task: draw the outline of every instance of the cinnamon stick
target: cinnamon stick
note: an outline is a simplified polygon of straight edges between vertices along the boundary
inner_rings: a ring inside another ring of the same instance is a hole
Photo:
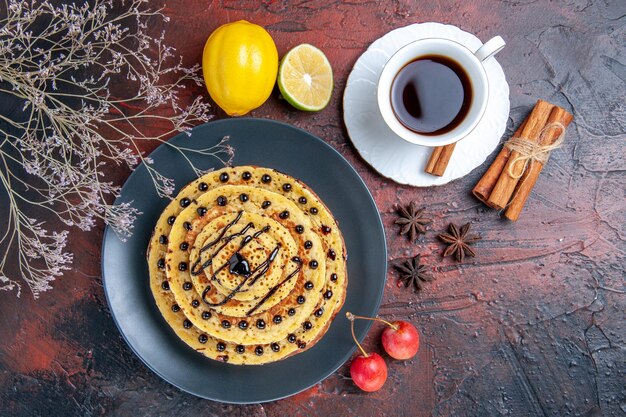
[[[510,151],[507,147],[503,147],[487,171],[476,185],[472,191],[474,196],[476,197],[484,203],[492,207],[489,202],[489,197],[499,178],[510,156]],[[526,119],[512,136],[512,138],[519,137],[526,125]]]
[[[437,147],[436,146],[433,150],[426,166],[425,171],[426,172],[436,176],[443,176],[450,160],[456,145],[456,143]]]
[[[543,163],[536,161],[528,167],[520,179],[518,185],[515,190],[512,197],[504,216],[513,221],[517,221],[522,210],[543,168]],[[564,130],[569,125],[573,118],[572,114],[556,105],[551,112],[546,124],[549,125],[558,123],[562,125]],[[560,128],[554,128],[552,129],[547,129],[540,144],[541,146],[552,145],[563,132]]]
[[[518,172],[523,169],[524,162],[517,158],[521,155],[516,151],[512,151],[503,170],[490,195],[488,201],[489,206],[500,209],[506,208],[520,179],[512,177],[508,172]],[[530,115],[528,117],[520,136],[532,142],[537,142],[542,130],[546,124],[554,105],[542,100],[538,100]]]

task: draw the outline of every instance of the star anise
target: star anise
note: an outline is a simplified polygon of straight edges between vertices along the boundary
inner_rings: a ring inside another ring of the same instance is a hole
[[[428,273],[429,269],[428,267],[420,263],[420,254],[414,257],[405,259],[403,263],[398,263],[394,266],[400,273],[400,280],[405,283],[405,287],[414,286],[414,291],[418,291],[422,289],[422,282],[429,282],[434,280],[435,278]]]
[[[399,219],[395,221],[395,224],[401,225],[400,235],[408,234],[409,240],[413,243],[420,234],[424,234],[426,230],[425,226],[433,221],[432,220],[423,216],[424,209],[418,209],[414,200],[407,207],[398,207],[397,211],[399,216]]]
[[[449,233],[443,233],[438,235],[438,238],[449,245],[443,253],[443,257],[453,254],[458,262],[462,262],[467,255],[473,257],[476,255],[473,249],[469,245],[481,239],[476,235],[468,235],[470,228],[470,223],[463,225],[460,229],[451,222],[448,229]]]

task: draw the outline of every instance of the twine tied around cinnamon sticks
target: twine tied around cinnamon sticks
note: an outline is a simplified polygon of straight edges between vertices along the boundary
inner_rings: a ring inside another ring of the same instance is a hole
[[[508,175],[512,178],[518,179],[522,177],[526,169],[532,168],[532,164],[537,162],[545,165],[549,158],[551,151],[561,147],[565,136],[565,126],[559,122],[554,122],[544,127],[541,131],[537,143],[525,137],[513,137],[506,142],[504,146],[511,152],[516,152],[520,155],[512,161],[508,168]],[[544,144],[546,133],[552,129],[560,129],[559,134],[552,144]],[[520,169],[514,172],[515,166],[519,167],[519,163],[523,163]]]
[[[513,221],[517,220],[547,160],[551,151],[561,146],[564,140],[566,128],[573,119],[572,114],[561,108],[545,101],[539,99],[530,114],[502,149],[490,167],[473,189],[473,194],[486,205],[504,211],[504,216]]]

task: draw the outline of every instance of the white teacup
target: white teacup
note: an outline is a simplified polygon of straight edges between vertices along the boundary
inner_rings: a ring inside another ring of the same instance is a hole
[[[463,45],[452,40],[437,38],[432,38],[417,40],[399,49],[389,60],[385,65],[378,81],[377,96],[378,105],[382,116],[389,128],[401,138],[411,143],[431,147],[441,146],[453,143],[465,137],[474,129],[481,119],[486,109],[489,92],[489,86],[486,72],[482,63],[504,48],[505,42],[500,36],[496,36],[484,44],[474,53]],[[452,129],[439,134],[421,134],[411,130],[398,120],[393,108],[391,93],[394,80],[400,71],[408,64],[422,57],[434,55],[441,56],[452,60],[464,70],[471,85],[471,101],[465,116],[461,122]]]

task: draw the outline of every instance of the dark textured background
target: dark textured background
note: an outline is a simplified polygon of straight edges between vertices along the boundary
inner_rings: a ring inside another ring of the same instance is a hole
[[[333,66],[336,83],[330,107],[315,115],[297,112],[274,95],[250,115],[292,123],[321,137],[341,152],[356,168],[372,191],[386,226],[390,260],[420,253],[438,278],[419,295],[398,286],[396,272],[390,271],[380,315],[387,319],[409,319],[423,333],[422,348],[414,361],[389,361],[389,380],[379,392],[365,395],[351,383],[346,365],[326,380],[292,398],[262,405],[232,406],[202,400],[179,391],[154,375],[132,354],[117,331],[106,306],[99,272],[102,226],[89,233],[71,232],[71,249],[76,253],[73,268],[36,302],[26,293],[19,300],[9,293],[0,294],[0,414],[22,416],[168,415],[315,416],[618,416],[626,414],[626,333],[625,329],[626,199],[625,107],[626,57],[626,4],[623,0],[521,1],[349,1],[238,1],[170,0],[165,11],[172,21],[153,30],[166,29],[167,38],[190,65],[200,59],[204,41],[214,28],[225,22],[246,19],[268,27],[281,55],[298,43],[311,42],[325,51]],[[421,189],[399,186],[379,176],[356,155],[342,123],[342,94],[350,68],[369,44],[391,29],[426,20],[454,24],[484,40],[500,33],[509,44],[498,56],[511,88],[510,130],[518,126],[538,97],[565,107],[575,115],[563,148],[554,152],[518,223],[507,222],[472,198],[469,192],[486,168],[486,163],[464,178],[442,187]],[[477,257],[462,264],[441,257],[442,246],[434,236],[451,222],[469,222],[481,236]],[[428,234],[411,246],[394,228],[393,205],[416,199],[435,218]],[[379,327],[366,338],[367,348],[380,351]],[[111,178],[122,182],[129,172],[111,171]],[[226,117],[215,108],[216,118]]]

